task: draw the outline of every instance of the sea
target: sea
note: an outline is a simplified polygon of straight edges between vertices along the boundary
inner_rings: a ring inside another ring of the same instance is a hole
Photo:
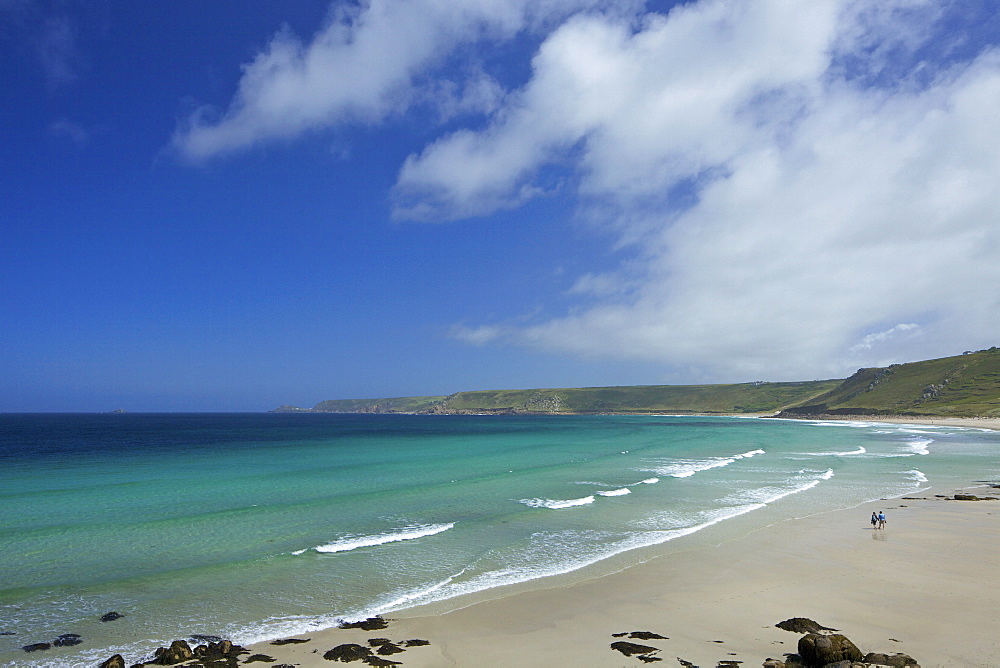
[[[528,588],[549,587],[610,573],[676,550],[719,543],[770,524],[838,508],[858,507],[859,526],[886,500],[939,487],[961,488],[1000,478],[1000,432],[924,425],[689,416],[497,416],[265,414],[0,414],[0,666],[94,666],[116,652],[131,662],[148,658],[156,647],[196,634],[221,636],[243,644],[305,633],[378,614],[390,615],[422,605],[440,612]],[[63,634],[79,634],[79,644],[26,653],[24,645],[52,641]],[[99,619],[111,610],[124,616],[109,623]]]

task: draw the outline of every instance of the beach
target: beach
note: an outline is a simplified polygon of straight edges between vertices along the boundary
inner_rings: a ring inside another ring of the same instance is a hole
[[[990,638],[999,621],[988,594],[996,586],[999,501],[957,501],[956,492],[1000,496],[999,442],[991,421],[794,420],[707,416],[569,416],[553,417],[254,415],[6,417],[9,442],[0,490],[6,505],[5,587],[0,587],[0,665],[92,668],[116,653],[131,663],[151,660],[156,649],[185,638],[192,648],[214,636],[248,648],[239,663],[327,666],[329,651],[351,644],[381,651],[369,665],[440,666],[632,666],[657,659],[700,666],[753,665],[797,651],[798,636],[775,625],[800,616],[844,632],[863,652],[907,653],[923,665],[1000,665]],[[382,614],[387,627],[340,629],[337,625]],[[889,516],[885,531],[873,531],[868,518],[879,509]],[[611,646],[629,642],[649,648],[628,657]],[[165,478],[162,472],[180,469],[212,474]],[[404,650],[387,655],[390,640]]]
[[[721,661],[740,661],[745,666],[760,666],[766,658],[783,659],[785,653],[795,652],[799,635],[774,627],[778,621],[804,616],[841,631],[864,652],[907,653],[924,666],[1000,666],[1000,641],[996,636],[1000,615],[993,593],[1000,584],[1000,501],[957,501],[934,496],[954,496],[956,489],[931,489],[920,493],[918,498],[896,499],[781,521],[733,540],[667,555],[610,575],[571,585],[519,593],[438,615],[416,608],[392,616],[387,629],[374,631],[331,629],[305,635],[309,643],[279,646],[262,643],[249,649],[273,657],[276,662],[304,666],[330,665],[321,654],[344,643],[368,644],[368,638],[421,639],[431,642],[390,657],[406,666],[627,666],[644,664],[609,648],[618,632],[651,631],[669,639],[630,641],[658,648],[654,656],[676,666],[679,658],[699,666],[715,666]],[[883,510],[889,519],[884,531],[872,530],[869,519],[872,510]],[[972,484],[965,492],[985,496],[998,490]]]

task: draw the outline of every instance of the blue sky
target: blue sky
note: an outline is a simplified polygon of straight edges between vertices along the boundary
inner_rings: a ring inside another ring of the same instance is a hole
[[[1000,263],[1000,22],[988,1],[725,0],[651,3],[592,0],[385,0],[366,3],[0,1],[0,411],[266,410],[283,403],[310,406],[323,399],[441,394],[476,389],[807,379],[845,376],[860,367],[955,354],[998,344]]]

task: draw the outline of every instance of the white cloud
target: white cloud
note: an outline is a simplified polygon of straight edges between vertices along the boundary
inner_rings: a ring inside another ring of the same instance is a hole
[[[397,187],[404,203],[397,212],[401,217],[450,219],[486,213],[505,204],[519,204],[526,192],[523,185],[540,167],[583,141],[582,192],[624,198],[660,193],[665,185],[723,163],[758,139],[757,124],[776,121],[762,114],[794,108],[791,104],[766,106],[758,99],[779,89],[789,97],[801,96],[823,72],[827,63],[825,51],[834,34],[836,14],[834,4],[704,2],[676,7],[667,17],[651,15],[641,30],[634,33],[631,23],[593,15],[576,16],[550,35],[534,60],[534,78],[508,105],[497,122],[485,132],[460,131],[428,147],[420,156],[411,156],[402,169]],[[409,200],[420,203],[415,213]]]
[[[851,347],[851,352],[856,352],[870,350],[876,345],[883,344],[902,334],[916,335],[919,330],[919,325],[912,323],[901,323],[885,331],[866,335],[859,343]]]
[[[203,159],[278,139],[296,138],[307,132],[346,122],[378,122],[406,108],[415,97],[416,78],[442,62],[457,46],[482,40],[505,39],[579,9],[596,4],[601,0],[462,0],[371,0],[354,9],[338,8],[331,12],[329,23],[306,45],[288,29],[278,32],[266,50],[245,66],[236,96],[225,112],[202,106],[175,133],[174,146],[189,159]],[[468,91],[466,105],[483,104],[474,97],[491,93],[474,90],[479,81]]]
[[[351,13],[340,12],[307,44],[285,30],[245,69],[235,98],[221,114],[202,107],[175,135],[175,146],[189,158],[205,158],[347,122],[377,122],[431,100],[445,120],[479,113],[488,121],[441,136],[404,161],[396,184],[394,214],[400,219],[443,220],[479,216],[514,207],[553,190],[578,199],[580,216],[605,227],[628,252],[619,271],[583,272],[568,291],[575,307],[564,314],[511,315],[508,321],[456,327],[452,335],[469,343],[509,342],[586,356],[646,360],[669,367],[699,370],[705,379],[834,377],[878,361],[902,361],[993,345],[1000,323],[1000,188],[1000,153],[994,149],[1000,103],[1000,53],[987,49],[970,56],[955,18],[971,0],[701,0],[678,4],[667,15],[635,13],[636,5],[592,0],[410,0],[373,0]],[[458,77],[446,61],[526,30],[546,35],[532,62],[531,80],[515,91],[506,90],[476,62],[465,63]]]
[[[863,61],[848,67],[838,48],[879,38],[883,52],[912,49],[931,28],[920,24],[936,12],[866,12],[867,3],[732,2],[722,0],[688,5],[648,22],[638,33],[598,17],[576,18],[552,34],[536,58],[534,78],[485,132],[458,131],[411,158],[400,173],[400,189],[421,193],[422,215],[469,215],[520,200],[538,169],[579,145],[580,192],[619,211],[620,234],[639,240],[640,286],[626,294],[596,295],[585,309],[528,326],[492,325],[462,330],[465,339],[513,341],[546,349],[702,368],[712,378],[837,376],[874,360],[876,342],[892,340],[896,362],[995,344],[1000,304],[995,288],[1000,280],[1000,155],[993,148],[1000,95],[1000,54],[988,50],[973,61],[921,72],[928,83],[875,87]],[[698,198],[690,208],[671,210],[666,194],[700,176]],[[575,289],[578,293],[599,283],[585,276]],[[921,336],[895,336],[918,324]]]

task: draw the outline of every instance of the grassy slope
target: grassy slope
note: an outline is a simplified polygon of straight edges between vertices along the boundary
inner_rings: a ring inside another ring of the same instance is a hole
[[[983,416],[1000,417],[1000,350],[993,348],[970,354],[878,368],[861,369],[848,380],[714,385],[654,386],[477,391],[461,392],[445,397],[410,397],[362,400],[335,400],[319,402],[311,411],[355,413],[360,412],[515,413],[765,413],[784,409],[783,415],[867,415]],[[298,411],[293,407],[282,407],[279,411]]]
[[[442,396],[412,397],[388,398],[360,400],[356,399],[322,401],[311,410],[318,412],[353,413],[364,412],[389,412],[410,413],[424,411],[446,398]]]
[[[788,415],[803,414],[845,414],[953,416],[969,417],[978,416],[1000,417],[1000,349],[992,349],[957,356],[877,368],[861,369],[835,389],[786,411]]]

